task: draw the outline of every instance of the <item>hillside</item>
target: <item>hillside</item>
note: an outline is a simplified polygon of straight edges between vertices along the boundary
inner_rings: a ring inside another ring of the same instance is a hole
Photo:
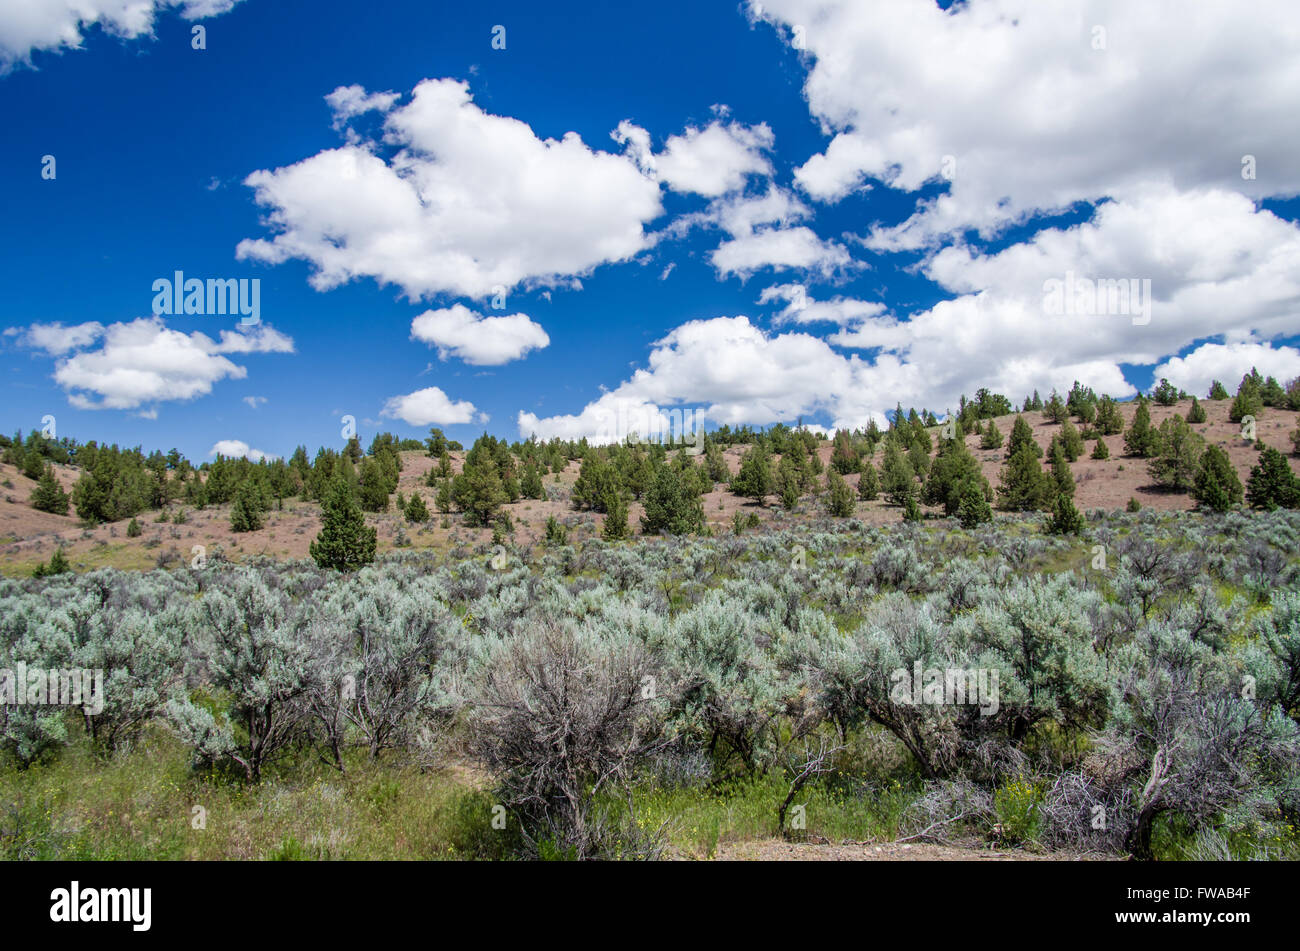
[[[189,563],[195,545],[237,561],[258,555],[281,559],[304,558],[319,526],[319,505],[297,499],[286,500],[283,510],[268,513],[264,529],[238,535],[230,530],[229,504],[187,511],[184,525],[161,521],[162,512],[145,512],[138,517],[143,534],[127,538],[127,520],[85,528],[74,515],[59,516],[37,511],[26,504],[36,484],[10,465],[0,464],[0,575],[26,575],[61,545],[76,570],[110,565],[125,569],[145,569]],[[1091,459],[1092,443],[1072,466],[1077,485],[1075,500],[1078,509],[1121,509],[1134,497],[1145,507],[1161,510],[1188,510],[1196,504],[1187,494],[1164,492],[1150,482],[1145,460],[1124,456],[1123,434],[1106,437],[1110,459]],[[408,525],[396,511],[365,516],[377,529],[380,552],[398,547],[403,530],[410,548],[449,551],[458,546],[473,548],[491,543],[491,529],[467,527],[458,515],[438,515],[424,477],[436,461],[419,452],[404,452],[398,492],[422,494],[433,516],[424,526]],[[576,511],[568,500],[581,465],[574,460],[562,474],[545,476],[548,501],[523,500],[505,505],[514,525],[514,543],[527,546],[539,541],[549,516],[569,525],[573,540],[599,535],[603,515]],[[766,508],[737,497],[720,484],[703,497],[705,516],[714,533],[730,533],[735,512],[755,512],[762,521],[786,524],[823,514],[823,506],[817,498],[805,497],[794,512],[784,512],[771,498]],[[1226,451],[1244,485],[1257,456],[1257,446],[1240,438],[1240,426],[1228,420],[1230,401],[1203,401],[1208,420],[1192,429]],[[1288,452],[1298,420],[1295,412],[1266,408],[1258,415],[1258,435],[1263,442]],[[979,461],[984,475],[996,488],[1005,450],[981,450],[979,436],[969,435],[965,443]],[[899,507],[881,500],[857,503],[856,517],[873,525],[899,520]],[[1036,411],[1023,414],[1044,451],[1060,427]],[[1189,401],[1168,407],[1149,404],[1154,427],[1172,415],[1186,415]],[[74,466],[54,466],[61,483],[69,492],[80,474]],[[745,446],[733,446],[723,453],[732,472],[737,472]],[[1004,437],[1009,435],[1015,413],[995,419]],[[638,526],[642,508],[636,501],[629,505],[629,524]],[[1126,428],[1131,421],[1135,404],[1120,404]],[[832,447],[827,440],[820,447],[822,463],[829,463]],[[452,453],[453,469],[459,472],[464,452]],[[1292,470],[1300,474],[1300,459],[1288,456]],[[165,513],[169,518],[183,507],[174,502]],[[883,449],[878,448],[874,461],[878,466]],[[846,478],[856,488],[857,474]]]

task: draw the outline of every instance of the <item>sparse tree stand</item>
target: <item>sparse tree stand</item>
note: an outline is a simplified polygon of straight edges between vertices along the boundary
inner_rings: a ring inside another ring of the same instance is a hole
[[[310,554],[319,566],[346,572],[354,571],[374,561],[377,541],[376,529],[365,524],[364,516],[348,484],[343,479],[334,479],[322,504],[322,529],[310,547]]]

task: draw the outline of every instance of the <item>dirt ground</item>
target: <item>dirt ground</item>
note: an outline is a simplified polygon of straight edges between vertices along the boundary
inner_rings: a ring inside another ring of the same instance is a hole
[[[234,561],[257,555],[304,559],[319,527],[319,506],[297,500],[287,500],[283,511],[269,512],[264,529],[239,535],[230,530],[228,505],[188,512],[187,524],[160,523],[157,511],[138,516],[143,533],[135,539],[126,538],[126,521],[84,529],[73,514],[64,517],[36,511],[27,504],[35,485],[12,466],[0,465],[0,575],[27,574],[61,545],[77,570],[109,565],[124,569],[150,569],[161,563],[188,563],[197,544],[210,556],[217,548]],[[1195,502],[1186,494],[1166,493],[1151,485],[1144,460],[1124,457],[1122,435],[1106,437],[1110,459],[1091,460],[1093,442],[1086,442],[1083,455],[1072,466],[1077,484],[1075,503],[1080,510],[1123,508],[1132,496],[1145,507],[1163,510],[1191,509]],[[515,525],[514,542],[529,546],[541,538],[550,515],[569,525],[572,541],[600,535],[603,515],[576,512],[567,500],[580,468],[575,461],[563,473],[543,478],[552,501],[522,500],[505,506]],[[491,530],[466,528],[461,517],[436,515],[423,526],[406,525],[398,512],[367,515],[367,521],[378,529],[380,552],[396,548],[403,527],[411,548],[445,552],[460,544],[473,548],[491,541]],[[764,508],[717,487],[702,498],[706,520],[715,533],[730,533],[735,511],[756,512],[762,522],[807,520],[823,512],[821,501],[806,497],[794,513],[782,512],[771,497]],[[1258,455],[1256,446],[1240,438],[1240,426],[1227,421],[1230,401],[1204,401],[1208,421],[1192,429],[1226,450],[1244,485]],[[1267,408],[1258,417],[1258,436],[1266,443],[1289,453],[1297,413]],[[419,452],[404,453],[399,492],[421,494],[432,513],[434,490],[422,484],[434,460]],[[857,503],[856,517],[873,525],[901,520],[900,509],[883,501]],[[978,435],[965,440],[995,488],[1004,462],[1004,450],[980,450]],[[1059,427],[1044,420],[1041,413],[1024,414],[1044,450]],[[1189,401],[1172,407],[1150,406],[1154,426],[1174,414],[1186,415]],[[80,473],[72,467],[55,467],[62,483],[69,491]],[[732,473],[738,470],[745,447],[733,447],[724,453]],[[634,501],[629,507],[629,525],[637,532],[643,507]],[[1014,415],[996,420],[1005,440],[1009,437]],[[1125,403],[1120,407],[1127,427],[1136,407]],[[819,450],[824,464],[829,462],[832,446],[828,440]],[[460,471],[463,453],[453,453],[453,470]],[[1291,467],[1300,473],[1300,460],[1291,456]],[[884,450],[878,450],[874,462],[878,467]],[[846,477],[856,487],[858,475]]]

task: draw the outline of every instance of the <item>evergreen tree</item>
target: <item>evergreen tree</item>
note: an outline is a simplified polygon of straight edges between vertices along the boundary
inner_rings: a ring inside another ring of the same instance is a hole
[[[359,502],[364,512],[384,512],[388,510],[390,492],[388,475],[381,460],[374,456],[366,456],[362,461],[360,472],[358,492]]]
[[[831,467],[841,475],[857,472],[860,464],[860,457],[848,430],[840,429],[835,433],[831,457]]]
[[[1042,450],[1034,438],[1032,429],[1023,416],[1017,415],[1013,425],[1006,453],[1006,459],[1010,460],[1020,449],[1027,449],[1037,460],[1042,454]]]
[[[761,505],[767,495],[772,494],[774,481],[769,457],[765,444],[758,443],[745,452],[738,474],[732,479],[730,490],[735,495],[752,499]]]
[[[887,500],[893,504],[902,505],[915,491],[915,473],[903,457],[896,440],[887,440],[881,470],[881,489]]]
[[[1243,487],[1225,451],[1214,445],[1208,445],[1202,456],[1191,495],[1213,511],[1224,512],[1243,501]]]
[[[1192,424],[1202,424],[1206,422],[1207,418],[1207,414],[1204,408],[1199,402],[1198,398],[1193,397],[1192,402],[1186,417],[1187,421]]]
[[[1081,534],[1084,530],[1084,519],[1068,496],[1060,495],[1056,500],[1052,517],[1049,522],[1048,531],[1052,534]]]
[[[1252,372],[1244,377],[1232,402],[1229,412],[1230,422],[1239,423],[1248,415],[1258,417],[1262,411],[1264,404],[1261,392],[1262,383],[1257,372],[1252,368]]]
[[[1097,411],[1094,423],[1094,428],[1103,435],[1116,435],[1122,432],[1124,428],[1123,418],[1116,401],[1108,396],[1103,396],[1097,405]]]
[[[70,500],[68,494],[64,491],[56,476],[52,465],[46,464],[36,487],[28,502],[36,509],[50,513],[64,516],[68,515]]]
[[[810,472],[795,461],[793,454],[785,453],[777,466],[774,489],[786,511],[792,511],[797,505],[806,479],[811,476]]]
[[[956,514],[964,528],[971,529],[982,523],[991,521],[993,516],[987,493],[987,480],[966,479],[960,486],[958,492],[958,502]]]
[[[853,491],[838,471],[832,468],[827,475],[828,500],[827,502],[828,510],[832,516],[844,518],[851,517],[855,511],[855,500]]]
[[[413,492],[404,507],[404,515],[407,521],[414,524],[421,524],[428,521],[430,517],[430,513],[422,496],[417,492]]]
[[[1051,394],[1049,399],[1043,408],[1044,415],[1047,420],[1054,423],[1061,423],[1068,419],[1069,412],[1064,402],[1058,393],[1054,389]]]
[[[262,509],[256,488],[251,480],[246,480],[240,484],[236,493],[230,516],[231,531],[242,533],[260,530],[263,526]]]
[[[1271,510],[1278,508],[1294,508],[1300,505],[1300,482],[1292,472],[1284,456],[1273,447],[1263,446],[1258,463],[1252,468],[1246,489],[1245,499],[1253,508]]]
[[[861,472],[858,484],[858,499],[865,501],[874,501],[879,497],[880,489],[880,479],[874,466],[869,458],[865,458],[862,463]]]
[[[1075,482],[1062,444],[1057,441],[1052,444],[1050,477],[1046,501],[1052,502],[1061,495],[1072,499],[1075,491]]]
[[[545,500],[545,493],[541,474],[536,464],[530,461],[525,467],[520,482],[520,490],[523,498],[535,500]]]
[[[1083,441],[1077,429],[1068,418],[1063,422],[1060,434],[1060,442],[1068,462],[1072,463],[1078,460],[1083,451]]]
[[[618,540],[626,538],[630,533],[628,525],[628,505],[620,492],[608,496],[605,507],[605,518],[603,528],[603,537],[608,540]]]
[[[1091,458],[1095,460],[1104,460],[1109,459],[1109,451],[1108,446],[1104,439],[1099,437],[1096,441],[1093,452],[1091,454]]]
[[[1152,427],[1148,402],[1139,395],[1133,421],[1124,437],[1126,452],[1130,455],[1146,458],[1154,456],[1159,448],[1159,432]]]
[[[1204,445],[1204,438],[1192,431],[1185,418],[1175,415],[1166,419],[1159,427],[1158,451],[1148,464],[1148,473],[1157,485],[1173,491],[1191,491],[1199,468]]]
[[[1152,398],[1158,404],[1164,406],[1172,406],[1176,404],[1178,400],[1178,390],[1163,377],[1153,391]]]
[[[980,445],[980,449],[991,450],[995,450],[1001,448],[1004,442],[1004,438],[1001,432],[997,427],[994,421],[990,418],[984,430]]]
[[[439,512],[443,514],[447,514],[451,512],[453,507],[453,500],[451,486],[451,480],[447,479],[441,483],[435,496],[435,505]]]
[[[322,502],[322,528],[310,546],[310,554],[319,567],[347,572],[355,571],[374,560],[377,543],[377,532],[375,528],[367,526],[361,509],[347,481],[340,477],[332,482]]]
[[[465,514],[466,519],[471,525],[486,526],[490,524],[500,508],[507,500],[507,495],[503,487],[498,468],[491,458],[481,457],[473,462],[467,457],[464,468],[451,482],[451,497],[457,508]]]
[[[698,495],[680,472],[667,465],[660,465],[644,497],[644,513],[641,519],[642,534],[657,534],[664,532],[674,535],[703,533],[705,526],[703,506]]]
[[[903,520],[909,522],[918,522],[923,519],[923,515],[916,498],[916,492],[910,488],[903,502]]]
[[[942,505],[946,516],[957,514],[964,486],[972,482],[985,492],[987,483],[983,476],[978,462],[962,442],[954,440],[947,442],[931,467],[922,497],[928,505]]]
[[[1216,401],[1225,400],[1229,398],[1229,394],[1223,384],[1218,380],[1214,380],[1211,387],[1208,395],[1208,399]]]
[[[1044,508],[1050,495],[1048,478],[1043,471],[1036,455],[1026,446],[1017,451],[1008,461],[1002,472],[998,492],[998,506],[1006,511],[1034,511]]]
[[[133,517],[128,524],[126,532],[128,538],[134,538],[139,537],[142,533],[142,529],[137,518]]]

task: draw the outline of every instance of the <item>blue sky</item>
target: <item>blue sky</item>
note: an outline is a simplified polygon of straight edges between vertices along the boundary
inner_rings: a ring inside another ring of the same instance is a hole
[[[0,234],[3,428],[28,430],[54,414],[59,434],[180,450],[201,461],[219,445],[276,454],[340,442],[341,416],[352,415],[364,440],[379,429],[420,437],[434,424],[468,443],[478,432],[600,437],[611,419],[654,420],[673,408],[698,408],[716,423],[860,425],[901,403],[940,411],[985,384],[1014,398],[1082,381],[1124,397],[1163,374],[1194,391],[1220,376],[1231,386],[1251,364],[1285,379],[1299,375],[1300,237],[1297,221],[1296,32],[1243,24],[1228,4],[1207,3],[1200,22],[1106,0],[1071,0],[1048,9],[1009,0],[982,0],[946,12],[927,2],[824,0],[636,5],[394,2],[357,6],[325,0],[160,1],[148,19],[124,0],[87,0],[99,21],[80,22],[69,0],[47,0],[36,13],[0,12],[0,195],[9,225]],[[192,279],[259,279],[261,323],[250,330],[228,315],[153,315],[154,282],[179,270]],[[1044,281],[1067,278],[1151,282],[1148,314],[1044,314]]]

